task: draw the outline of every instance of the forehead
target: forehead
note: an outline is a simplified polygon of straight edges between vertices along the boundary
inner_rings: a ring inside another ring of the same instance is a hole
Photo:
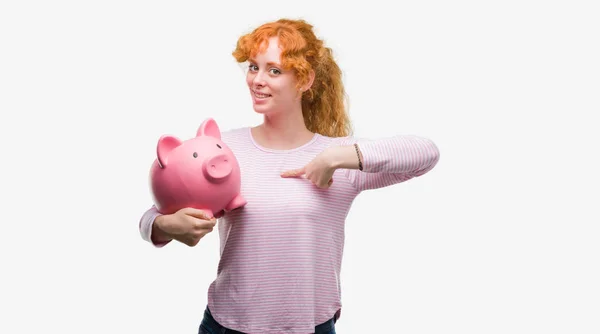
[[[254,56],[255,60],[260,60],[268,62],[280,62],[281,58],[281,51],[277,37],[272,37],[267,40],[263,42],[257,50]]]

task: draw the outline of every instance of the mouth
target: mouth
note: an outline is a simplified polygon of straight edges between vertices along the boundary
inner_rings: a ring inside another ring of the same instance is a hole
[[[265,94],[254,91],[252,91],[253,95],[258,99],[265,99],[271,97],[271,95],[269,94]]]

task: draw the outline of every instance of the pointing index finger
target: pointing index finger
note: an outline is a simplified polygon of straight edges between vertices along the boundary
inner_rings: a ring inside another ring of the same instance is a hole
[[[304,168],[299,168],[301,169],[290,170],[282,172],[281,175],[283,177],[294,177],[303,176],[304,174]]]

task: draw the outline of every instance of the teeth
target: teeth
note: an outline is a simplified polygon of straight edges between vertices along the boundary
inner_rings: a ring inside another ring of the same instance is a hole
[[[265,98],[271,96],[267,94],[263,94],[256,92],[254,92],[255,96],[259,97],[260,98]]]

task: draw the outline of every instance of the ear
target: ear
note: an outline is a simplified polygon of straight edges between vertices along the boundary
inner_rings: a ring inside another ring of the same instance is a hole
[[[213,118],[208,118],[201,124],[197,131],[196,137],[203,136],[209,136],[214,137],[218,139],[221,139],[221,135],[220,130],[216,122]]]
[[[168,135],[164,135],[159,139],[157,147],[157,155],[158,161],[160,168],[165,168],[168,163],[168,156],[171,151],[182,144],[182,141],[176,137]]]
[[[309,73],[309,78],[308,82],[304,85],[302,87],[302,92],[309,90],[313,83],[315,78],[315,74],[314,70],[311,69]]]

